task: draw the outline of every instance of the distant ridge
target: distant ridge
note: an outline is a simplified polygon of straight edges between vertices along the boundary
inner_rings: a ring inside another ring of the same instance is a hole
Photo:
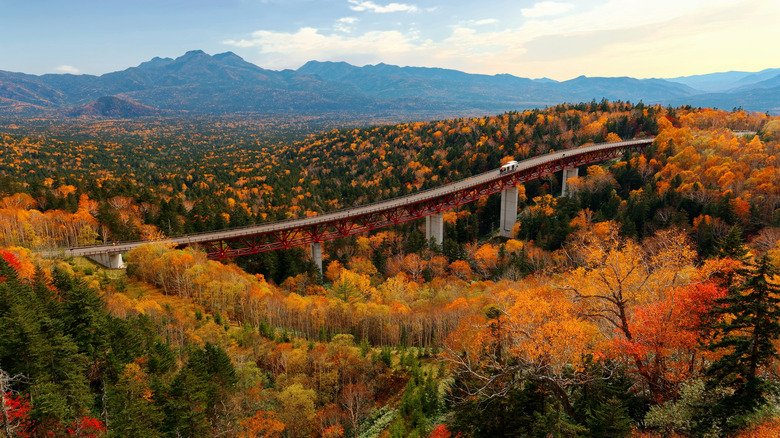
[[[200,50],[192,50],[176,58],[155,57],[134,67],[100,76],[63,74],[32,75],[0,71],[0,116],[15,117],[45,116],[60,117],[135,117],[183,114],[228,114],[385,116],[400,119],[429,119],[500,112],[603,99],[666,104],[690,104],[698,106],[715,106],[726,109],[739,106],[749,110],[773,112],[780,108],[779,69],[771,69],[756,73],[734,72],[669,80],[616,77],[589,78],[584,76],[560,82],[544,78],[533,80],[507,74],[481,75],[440,68],[402,67],[382,63],[360,67],[343,62],[308,62],[296,70],[277,71],[264,69],[231,52],[210,55]],[[728,82],[736,86],[725,92],[709,93],[697,88],[695,84],[723,84]]]
[[[665,79],[672,82],[681,83],[708,93],[728,92],[741,88],[752,88],[759,83],[773,78],[780,75],[780,68],[772,68],[753,73],[751,72],[737,71],[723,72]]]

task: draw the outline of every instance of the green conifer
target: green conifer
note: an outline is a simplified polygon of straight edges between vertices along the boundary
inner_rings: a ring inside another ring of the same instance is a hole
[[[709,389],[719,386],[733,389],[734,393],[721,398],[706,415],[713,418],[724,430],[735,430],[746,416],[766,401],[766,397],[774,388],[770,382],[761,377],[760,371],[779,357],[773,341],[780,339],[780,285],[772,282],[772,277],[780,274],[765,255],[759,262],[737,272],[743,279],[741,283],[731,289],[726,297],[718,300],[714,313],[721,318],[714,325],[715,341],[706,347],[713,351],[723,351],[724,355],[710,366],[707,371]],[[707,418],[700,418],[702,422],[707,423]]]

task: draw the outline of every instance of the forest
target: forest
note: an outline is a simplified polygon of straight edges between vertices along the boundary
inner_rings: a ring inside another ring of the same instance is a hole
[[[759,437],[780,435],[779,360],[780,316],[780,118],[749,112],[595,101],[484,117],[364,127],[216,118],[0,123],[0,430],[8,437],[126,436],[347,437]],[[166,236],[307,216],[411,193],[493,169],[506,162],[588,144],[655,136],[648,151],[581,168],[566,197],[559,197],[561,172],[519,187],[518,223],[510,239],[498,237],[499,198],[495,195],[446,212],[443,244],[425,241],[424,223],[411,222],[323,244],[324,272],[318,272],[304,247],[217,262],[198,247],[179,249],[166,242]],[[125,254],[126,270],[108,270],[83,258],[42,258],[40,250],[136,238],[150,242]]]

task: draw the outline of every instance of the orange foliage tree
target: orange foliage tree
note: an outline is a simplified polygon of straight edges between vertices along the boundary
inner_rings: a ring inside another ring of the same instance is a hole
[[[241,438],[274,438],[281,437],[286,425],[276,419],[276,413],[272,411],[259,410],[252,416],[242,421],[241,426],[245,429]]]

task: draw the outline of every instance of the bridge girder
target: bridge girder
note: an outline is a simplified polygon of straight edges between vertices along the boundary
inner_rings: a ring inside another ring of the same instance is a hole
[[[197,245],[204,247],[210,259],[221,259],[310,244],[352,235],[436,214],[535,179],[563,170],[616,158],[627,152],[640,152],[653,142],[653,138],[642,139],[586,146],[580,148],[554,152],[520,162],[516,170],[506,173],[490,171],[436,188],[426,190],[402,197],[327,213],[316,217],[301,218],[183,236],[174,236],[168,239],[171,244],[180,246]],[[51,256],[63,255],[78,256],[88,256],[123,253],[149,242],[141,241],[115,242],[43,252]]]
[[[375,212],[313,225],[295,227],[249,236],[244,236],[201,243],[207,251],[209,259],[223,259],[300,246],[363,233],[387,226],[399,224],[449,210],[532,180],[541,178],[569,168],[601,162],[620,157],[626,152],[637,152],[643,150],[648,144],[630,145],[618,149],[600,150],[577,154],[543,163],[528,169],[523,169],[506,174],[502,177],[475,186],[445,194],[435,198],[411,204],[398,206]]]

